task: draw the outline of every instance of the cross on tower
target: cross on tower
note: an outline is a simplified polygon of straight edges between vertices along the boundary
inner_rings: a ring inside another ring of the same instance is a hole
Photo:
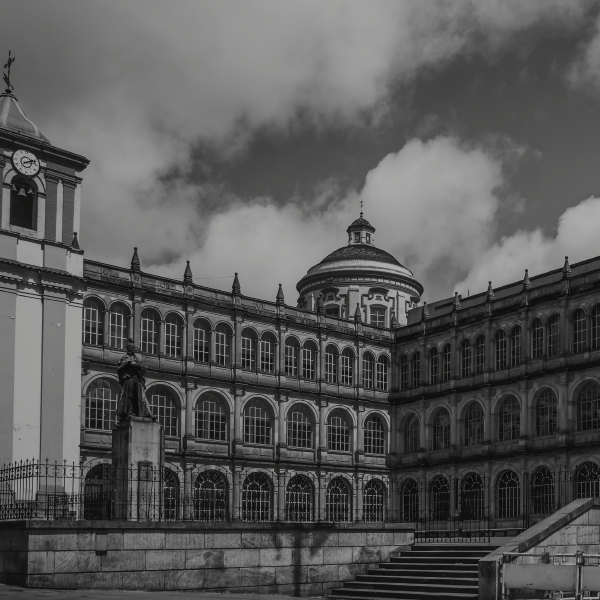
[[[360,209],[361,207],[360,216],[362,219],[363,215],[363,201],[361,197],[360,204]]]
[[[14,91],[14,87],[10,81],[10,76],[11,66],[15,59],[15,58],[11,56],[11,52],[9,49],[8,61],[4,64],[4,68],[7,71],[3,71],[3,79],[7,87],[5,91],[10,94],[13,89]]]

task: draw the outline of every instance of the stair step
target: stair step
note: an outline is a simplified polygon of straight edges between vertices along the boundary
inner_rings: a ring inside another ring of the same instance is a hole
[[[411,599],[423,598],[425,600],[432,598],[438,598],[442,600],[446,598],[453,598],[457,600],[465,600],[472,599],[477,600],[478,592],[468,593],[462,593],[448,592],[447,590],[433,591],[428,590],[418,591],[387,590],[367,590],[371,592],[370,596],[365,594],[366,590],[361,588],[341,588],[330,591],[330,595],[336,598],[350,598],[355,599],[358,597],[364,600],[371,599],[378,599],[384,597],[386,598]]]
[[[380,563],[380,568],[383,568],[387,570],[401,570],[414,573],[418,573],[420,577],[422,571],[462,571],[469,570],[476,573],[478,569],[477,565],[471,565],[460,563],[452,564],[440,563],[428,564],[406,563],[390,562],[392,563]]]
[[[374,589],[384,591],[390,590],[411,591],[434,591],[460,593],[478,593],[478,585],[473,583],[466,585],[459,585],[449,581],[444,584],[412,583],[404,583],[400,582],[396,583],[384,582],[354,581],[349,587],[356,589],[365,589],[370,590]],[[347,587],[343,585],[343,590]]]
[[[387,582],[394,582],[401,583],[405,581],[414,581],[414,576],[406,575],[383,574],[374,572],[368,572],[370,573],[357,575],[356,581]],[[445,576],[439,577],[435,576],[427,577],[420,577],[419,581],[430,583],[434,585],[447,584],[445,583],[459,584],[478,585],[478,578],[469,573],[470,577],[449,577]],[[375,569],[371,569],[368,571],[376,571]]]

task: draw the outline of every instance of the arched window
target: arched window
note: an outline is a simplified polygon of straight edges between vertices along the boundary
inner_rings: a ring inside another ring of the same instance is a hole
[[[440,450],[449,448],[450,444],[450,429],[451,419],[449,413],[445,408],[440,408],[436,414],[433,421],[433,450]]]
[[[317,348],[315,343],[309,340],[305,342],[302,348],[302,377],[306,380],[315,380],[316,377],[315,362],[317,354]]]
[[[449,343],[443,346],[442,353],[442,379],[445,383],[450,380],[452,375],[451,370],[451,345]]]
[[[275,368],[275,349],[277,344],[274,336],[271,332],[267,332],[262,335],[260,342],[260,369],[264,372],[269,373],[273,373]]]
[[[242,369],[249,370],[254,370],[256,365],[256,358],[257,336],[253,329],[246,328],[242,331],[241,338],[241,361]]]
[[[545,436],[554,434],[558,428],[558,423],[557,412],[558,402],[555,394],[551,389],[546,388],[537,397],[535,410],[536,420],[535,424],[536,428],[536,436]]]
[[[378,390],[382,391],[386,391],[388,387],[389,360],[386,355],[380,355],[377,361],[376,368],[376,386]]]
[[[578,430],[581,431],[600,429],[600,387],[596,382],[590,381],[585,384],[578,393]]]
[[[384,425],[380,416],[376,414],[372,414],[365,419],[364,430],[364,451],[368,454],[377,454],[381,455],[385,453],[385,430]]]
[[[174,313],[170,313],[165,320],[165,356],[173,358],[178,358],[182,356],[182,341],[183,321],[181,317]]]
[[[299,369],[299,364],[300,348],[299,343],[296,338],[289,336],[285,342],[285,373],[287,377],[298,377]]]
[[[590,461],[585,462],[576,470],[574,479],[575,489],[575,494],[576,498],[596,498],[600,497],[600,467],[596,464]]]
[[[211,327],[208,321],[201,319],[196,319],[193,324],[193,353],[194,361],[198,362],[207,363],[210,361],[210,335]]]
[[[465,446],[469,446],[481,444],[483,442],[484,432],[484,414],[482,406],[477,402],[472,402],[467,408],[465,416]]]
[[[541,358],[543,354],[543,326],[542,322],[540,318],[535,318],[531,324],[531,350],[533,359]]]
[[[150,388],[147,393],[147,397],[152,413],[164,427],[165,435],[170,436],[178,436],[178,405],[175,394],[169,387],[162,385],[155,385]]]
[[[247,403],[244,408],[244,443],[267,445],[272,444],[271,437],[272,426],[271,421],[271,412],[266,402],[260,399],[256,398]]]
[[[327,345],[325,352],[325,378],[328,383],[337,383],[338,351],[336,347],[332,345]]]
[[[447,520],[450,516],[450,487],[448,479],[440,474],[432,480],[429,487],[429,500],[430,520]]]
[[[104,315],[104,306],[101,301],[92,297],[84,299],[83,308],[83,343],[93,345],[102,345],[103,341]]]
[[[151,354],[158,354],[159,346],[159,337],[160,317],[154,309],[146,308],[141,312],[140,333],[140,348],[142,353]]]
[[[249,521],[268,521],[273,519],[273,486],[269,477],[262,473],[255,472],[248,475],[244,481],[242,488],[242,520]]]
[[[404,481],[401,487],[401,520],[404,522],[416,522],[418,518],[419,508],[419,498],[417,482],[413,479],[409,479]]]
[[[179,498],[180,486],[179,479],[175,473],[175,472],[168,468],[163,468],[163,520],[177,520],[179,517]]]
[[[521,350],[522,346],[521,335],[521,326],[517,325],[511,330],[510,339],[510,366],[511,368],[519,366],[521,363]]]
[[[480,475],[472,472],[468,474],[463,478],[461,486],[460,509],[460,518],[464,520],[480,519],[485,516],[484,500],[485,492],[484,484]]]
[[[352,522],[352,487],[348,481],[343,477],[335,477],[328,485],[326,493],[326,506],[327,520],[334,522]]]
[[[351,429],[348,414],[343,410],[337,409],[330,413],[327,423],[327,439],[328,449],[332,451],[337,451],[346,452],[350,451],[350,437]]]
[[[498,330],[495,335],[495,366],[496,370],[502,370],[507,368],[507,342],[506,333],[502,330]]]
[[[414,352],[411,358],[411,387],[415,388],[420,385],[420,353],[418,352]]]
[[[437,347],[433,347],[430,351],[429,357],[430,375],[430,384],[437,384],[439,379],[439,352]]]
[[[310,409],[305,404],[299,403],[294,403],[287,412],[287,442],[288,446],[302,448],[313,448],[313,417]]]
[[[572,347],[574,353],[579,353],[585,351],[586,337],[586,319],[584,309],[577,309],[572,316],[572,338],[573,342]]]
[[[519,478],[515,472],[511,470],[505,470],[498,476],[496,487],[496,512],[498,518],[518,518],[520,514],[520,483]]]
[[[215,359],[217,364],[221,366],[230,366],[231,349],[231,330],[229,326],[223,323],[219,323],[215,330]]]
[[[557,313],[550,316],[547,322],[547,354],[550,358],[558,355],[560,351],[560,317]]]
[[[592,310],[591,315],[591,346],[593,350],[600,348],[600,304],[596,304]]]
[[[103,463],[96,465],[89,470],[85,477],[83,497],[83,518],[87,520],[112,519],[114,476],[114,472],[110,464]]]
[[[115,303],[110,307],[109,320],[109,343],[112,348],[119,350],[124,350],[126,346],[126,342],[128,335],[130,312],[127,306],[121,303]]]
[[[364,388],[369,389],[374,389],[374,382],[375,360],[373,355],[369,352],[365,352],[363,355],[363,384]]]
[[[542,466],[535,471],[531,479],[532,514],[537,515],[545,515],[550,514],[555,511],[554,502],[554,476],[551,470],[547,466]]]
[[[467,377],[471,375],[472,356],[471,351],[471,345],[470,340],[464,339],[461,343],[461,377]]]
[[[117,381],[107,378],[97,378],[89,386],[86,393],[85,424],[85,428],[107,431],[111,431],[115,423],[116,408],[119,394],[119,385]]]
[[[498,437],[499,441],[510,441],[518,439],[520,436],[520,414],[521,410],[519,401],[516,397],[511,395],[503,400],[499,412],[499,426]]]
[[[10,225],[32,230],[37,230],[37,188],[33,181],[17,176],[12,179],[10,190]]]
[[[195,437],[201,439],[220,441],[227,441],[228,419],[228,414],[225,403],[222,397],[213,392],[205,392],[197,399],[194,413],[195,421]]]
[[[482,374],[485,369],[485,336],[481,335],[476,338],[475,344],[475,374]]]
[[[226,477],[221,473],[214,470],[208,470],[199,474],[196,479],[194,485],[194,519],[201,521],[225,521],[228,517],[228,487]]]
[[[405,429],[405,453],[409,454],[417,452],[420,446],[420,424],[418,416],[413,414],[406,422]]]
[[[342,351],[341,360],[341,384],[347,386],[353,386],[354,362],[354,352],[350,348],[346,348]]]
[[[286,487],[285,496],[285,502],[286,520],[294,522],[310,522],[314,520],[314,487],[309,478],[303,475],[296,475],[291,478]]]
[[[387,498],[386,488],[383,482],[378,479],[371,479],[363,486],[363,520],[367,522],[383,522],[385,519],[385,506]]]

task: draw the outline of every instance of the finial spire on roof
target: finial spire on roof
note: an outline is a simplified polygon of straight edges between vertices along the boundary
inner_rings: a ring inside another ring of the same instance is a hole
[[[279,283],[279,287],[276,296],[276,304],[283,304],[284,302],[284,294],[282,289],[282,285],[283,284]]]
[[[453,305],[453,309],[454,311],[458,311],[460,308],[461,307],[460,302],[459,294],[456,290]]]
[[[427,303],[425,300],[423,304],[422,311],[421,320],[424,321],[428,319],[429,317],[429,312],[427,307]]]
[[[363,218],[363,201],[361,196],[360,205],[360,209],[361,207],[360,214],[360,218]]]
[[[356,323],[362,322],[362,314],[361,312],[359,303],[357,303],[354,315],[354,319]]]
[[[71,245],[72,248],[75,249],[80,249],[80,246],[78,240],[78,236],[77,232],[73,232],[73,239]]]
[[[489,283],[486,297],[486,301],[490,302],[494,300],[494,293],[491,280]]]
[[[238,274],[236,271],[232,287],[232,291],[233,295],[239,295],[241,292],[241,286],[238,278]]]
[[[183,280],[185,285],[186,284],[192,284],[193,282],[193,274],[190,266],[190,262],[188,259],[185,270]]]
[[[4,64],[4,68],[7,71],[3,71],[3,79],[7,87],[6,88],[5,92],[9,94],[14,90],[14,86],[10,83],[10,77],[11,65],[15,62],[15,58],[11,56],[11,52],[9,49],[9,53],[7,63]]]
[[[528,269],[525,269],[525,272],[523,282],[523,290],[526,291],[530,289],[531,288],[531,284],[530,279],[528,273]]]
[[[140,258],[139,257],[138,252],[138,248],[134,246],[134,252],[131,261],[131,271],[136,272],[140,272],[141,268]]]
[[[563,269],[563,278],[570,278],[571,276],[571,268],[568,260],[568,256],[565,256],[565,261]]]
[[[397,328],[398,326],[398,322],[396,316],[395,311],[392,307],[391,314],[390,324],[391,328]]]

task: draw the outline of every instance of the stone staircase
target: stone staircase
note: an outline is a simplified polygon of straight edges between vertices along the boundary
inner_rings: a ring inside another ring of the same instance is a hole
[[[368,569],[366,574],[357,576],[355,581],[343,583],[343,587],[331,590],[329,598],[353,600],[360,599],[399,599],[408,600],[431,599],[478,600],[478,560],[492,551],[495,547],[479,545],[460,545],[440,544],[438,545],[417,545],[410,551],[403,552],[397,557],[392,557],[390,563],[381,563],[378,568]]]

